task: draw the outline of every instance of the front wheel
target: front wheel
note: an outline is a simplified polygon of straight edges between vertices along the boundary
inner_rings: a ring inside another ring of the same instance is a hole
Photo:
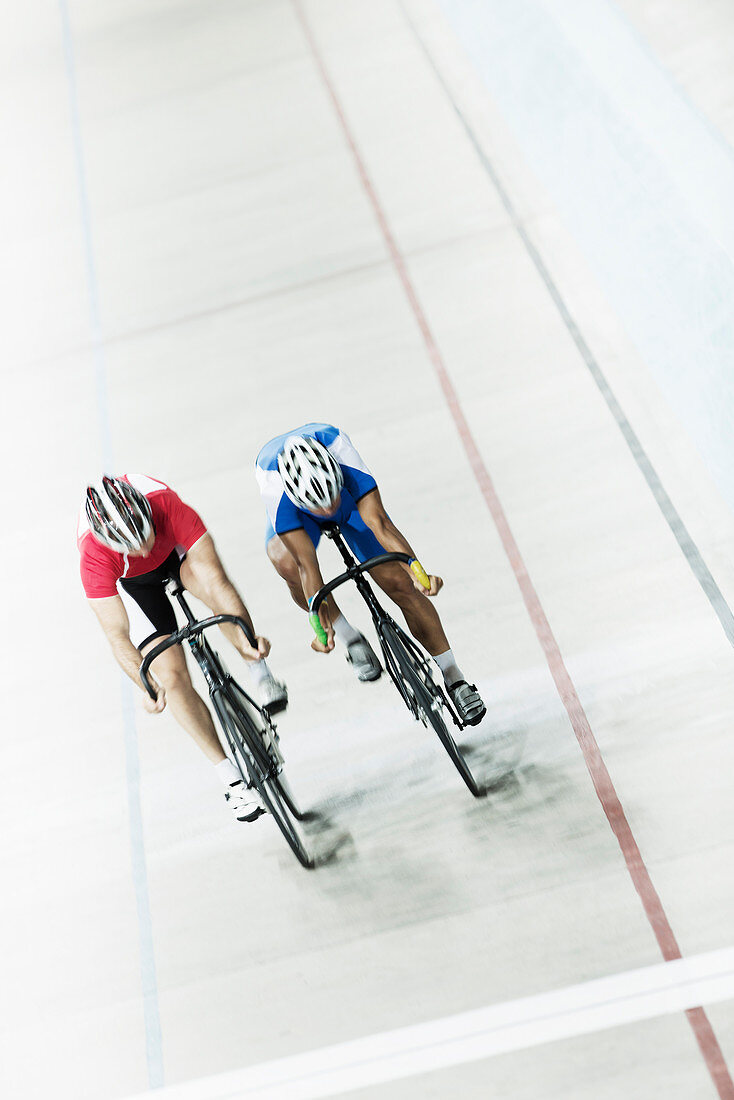
[[[283,788],[280,783],[286,784],[276,772],[273,761],[265,750],[260,734],[246,710],[224,694],[213,696],[214,705],[226,735],[236,763],[244,782],[249,783],[257,790],[264,804],[298,861],[308,870],[315,866],[315,860],[303,841],[296,822],[300,819],[301,815],[287,787]]]
[[[294,796],[289,783],[283,773],[284,758],[280,749],[278,734],[270,716],[266,711],[259,709],[259,739],[271,762],[270,771],[275,770],[274,782],[282,799],[291,813],[299,822],[310,819],[310,815],[301,810]],[[233,702],[239,704],[238,709],[252,707],[252,701],[235,680],[229,679],[229,690]]]
[[[294,796],[289,783],[281,771],[274,780],[280,795],[287,806],[292,815],[300,822],[312,820],[314,815],[301,810]]]
[[[413,647],[397,625],[391,621],[380,623],[379,634],[388,671],[409,708],[418,719],[432,727],[467,787],[475,797],[481,797],[486,793],[476,781],[464,757],[449,730],[444,719],[444,702],[423,659],[413,652]]]
[[[268,776],[255,783],[257,789],[267,810],[272,816],[291,849],[302,866],[308,869],[313,869],[315,861],[305,844],[293,819],[300,820],[303,816],[293,808],[294,803],[285,795],[281,780],[277,777]]]

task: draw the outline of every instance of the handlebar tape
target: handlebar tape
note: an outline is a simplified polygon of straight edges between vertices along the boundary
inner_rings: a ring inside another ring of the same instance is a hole
[[[309,621],[319,642],[325,646],[328,642],[328,635],[321,622],[318,613],[313,612],[309,612]]]
[[[409,567],[422,586],[426,589],[430,589],[431,586],[429,578],[422,565],[416,558],[415,558],[410,561]]]

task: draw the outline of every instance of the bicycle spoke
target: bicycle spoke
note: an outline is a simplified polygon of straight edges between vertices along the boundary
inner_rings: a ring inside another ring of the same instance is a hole
[[[277,780],[273,778],[266,778],[258,786],[258,790],[265,805],[292,850],[301,864],[308,869],[312,869],[315,865],[315,860],[306,847],[294,823],[291,819],[291,812],[280,790]]]
[[[277,766],[263,743],[261,734],[247,710],[239,705],[237,700],[222,692],[218,697],[214,697],[216,709],[233,745],[235,760],[244,780],[252,783],[295,856],[304,867],[311,869],[315,864],[314,859],[303,841],[293,818],[300,819],[301,815],[291,797],[282,788]],[[243,763],[247,776],[243,771]]]
[[[275,727],[268,713],[258,706],[233,678],[228,677],[228,687],[234,696],[250,714],[253,709],[258,716],[256,720],[260,739],[266,752],[279,770],[284,766],[284,758],[279,743],[279,738]]]
[[[443,718],[445,703],[443,694],[434,682],[424,658],[412,652],[413,648],[397,626],[390,621],[380,623],[380,636],[384,649],[389,652],[397,672],[397,677],[389,666],[388,670],[405,700],[407,693],[413,699],[408,708],[425,724],[431,725],[467,787],[476,798],[486,793],[477,783],[464,757],[453,738]]]

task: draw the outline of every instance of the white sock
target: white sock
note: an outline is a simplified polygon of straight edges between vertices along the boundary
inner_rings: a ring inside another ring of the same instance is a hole
[[[361,640],[361,634],[351,625],[342,613],[332,622],[335,638],[347,647],[357,641]]]
[[[241,781],[241,776],[238,770],[230,759],[226,758],[213,767],[218,775],[224,787],[229,788],[233,783]]]
[[[261,659],[258,661],[248,661],[247,666],[250,677],[256,686],[262,683],[263,680],[272,678],[272,674],[265,659]]]
[[[457,682],[466,679],[457,665],[452,650],[450,649],[443,653],[434,656],[433,659],[442,673],[446,686],[449,687]]]

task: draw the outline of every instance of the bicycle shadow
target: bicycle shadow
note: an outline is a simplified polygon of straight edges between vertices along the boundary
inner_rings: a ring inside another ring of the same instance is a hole
[[[483,793],[494,791],[513,781],[524,757],[529,734],[528,726],[507,727],[491,730],[488,734],[482,731],[482,723],[478,727],[465,729],[458,745]]]
[[[298,818],[298,825],[313,861],[313,867],[321,867],[355,854],[354,838],[349,830],[322,807],[314,807],[306,811],[301,811]]]
[[[454,819],[468,821],[481,830],[495,828],[508,805],[522,815],[533,790],[542,802],[553,799],[552,791],[561,780],[568,752],[567,719],[559,707],[548,701],[544,685],[527,676],[519,683],[514,680],[500,691],[492,684],[493,707],[479,725],[455,731],[457,743],[481,790],[481,797],[472,797],[432,731],[403,716],[397,709],[387,706],[339,730],[344,755],[336,758],[330,750],[319,757],[311,775],[318,783],[309,802],[312,836],[322,835],[327,860],[333,839],[333,861],[352,862],[361,847],[384,842],[384,833],[418,828],[425,813],[425,825],[437,816],[439,804]],[[341,837],[348,831],[354,838]]]
[[[458,775],[433,739],[427,738],[424,742],[406,747],[395,745],[364,762],[363,770],[349,787],[315,801],[311,807],[312,829],[339,829],[338,821],[350,818],[363,829],[365,822],[371,823],[370,831],[379,831],[384,809],[391,807],[387,822],[401,806],[407,814],[415,798],[446,792],[451,789],[475,801],[463,785]],[[528,733],[526,727],[495,732],[490,739],[475,731],[461,746],[483,794],[511,788],[522,759]],[[354,855],[357,849],[348,847],[344,855]]]

